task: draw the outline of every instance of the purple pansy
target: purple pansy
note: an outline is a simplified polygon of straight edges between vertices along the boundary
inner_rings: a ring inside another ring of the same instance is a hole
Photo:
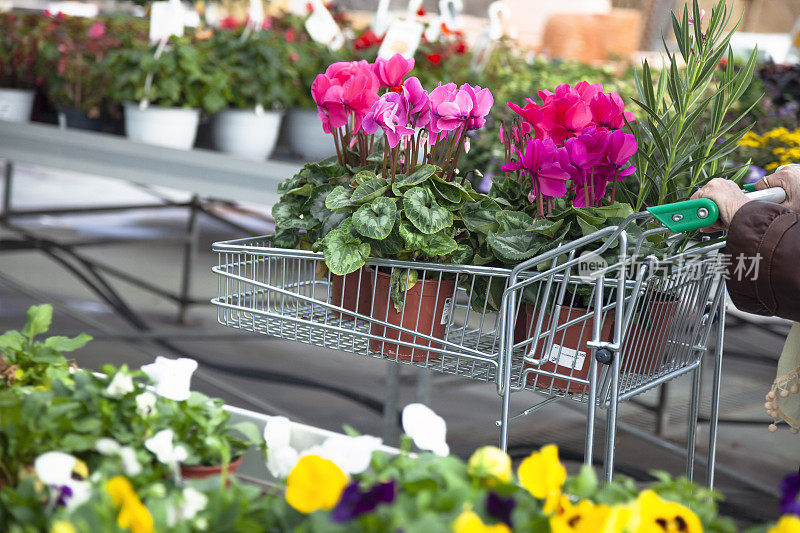
[[[781,484],[781,488],[782,496],[780,502],[780,509],[782,514],[790,514],[800,516],[800,473],[796,473],[785,477]]]
[[[357,482],[353,482],[346,487],[339,501],[331,513],[331,521],[339,523],[347,522],[362,515],[374,511],[382,503],[389,504],[393,502],[396,496],[396,484],[393,480],[388,482],[377,484],[364,491],[360,489]]]

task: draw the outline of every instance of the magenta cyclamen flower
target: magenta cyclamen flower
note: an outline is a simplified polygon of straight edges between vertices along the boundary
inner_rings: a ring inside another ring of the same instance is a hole
[[[92,24],[89,28],[87,32],[88,37],[92,39],[99,39],[103,38],[106,34],[106,28],[104,23],[98,21]]]
[[[375,75],[383,87],[387,87],[392,91],[399,92],[403,84],[403,78],[413,69],[415,62],[413,58],[406,59],[400,54],[396,54],[389,59],[377,58],[372,67]]]
[[[626,166],[628,161],[638,149],[634,136],[620,131],[611,132],[601,129],[589,130],[585,133],[567,140],[565,147],[575,171],[573,175],[576,197],[574,203],[576,207],[596,206],[604,196],[610,183],[620,181],[635,171],[636,167]]]
[[[371,134],[376,132],[379,127],[384,131],[390,147],[395,148],[404,136],[413,135],[414,129],[408,127],[409,118],[408,103],[403,95],[395,92],[388,92],[378,99],[363,119],[363,128],[365,132]]]
[[[485,117],[489,114],[494,102],[493,96],[488,88],[482,88],[479,86],[471,86],[467,84],[463,84],[459,89],[468,93],[472,101],[472,106],[467,123],[467,130],[476,130],[482,128],[486,121]]]
[[[618,130],[625,126],[626,121],[631,122],[635,120],[634,114],[624,111],[624,103],[618,93],[605,93],[600,92],[589,102],[593,120],[597,126],[613,130]]]
[[[443,138],[447,137],[448,133],[459,128],[469,119],[473,104],[472,98],[467,91],[460,89],[452,82],[444,85],[440,83],[429,95],[431,118],[427,128],[429,133],[429,143],[434,144]]]
[[[408,104],[409,114],[409,118],[413,126],[419,128],[426,127],[429,123],[431,118],[429,97],[427,92],[423,88],[417,77],[410,77],[404,83],[402,89],[402,93]]]
[[[316,77],[311,89],[312,96],[318,108],[318,115],[323,124],[323,128],[326,133],[331,133],[332,129],[338,128],[346,125],[349,117],[353,116],[353,132],[359,132],[364,117],[378,98],[377,91],[379,87],[377,80],[366,62],[361,66],[358,61],[350,63],[337,63],[330,66],[325,74],[321,74]]]
[[[557,147],[551,139],[544,140],[536,139],[529,139],[524,155],[517,149],[518,160],[508,163],[502,167],[503,172],[523,170],[530,177],[534,192],[550,198],[559,198],[564,196],[567,191],[566,183],[571,176],[567,168],[569,164],[569,159],[565,149]]]

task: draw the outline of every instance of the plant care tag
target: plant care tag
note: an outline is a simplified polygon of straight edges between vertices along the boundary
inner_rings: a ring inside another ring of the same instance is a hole
[[[248,10],[249,22],[252,27],[260,30],[262,27],[265,19],[265,15],[264,6],[261,0],[250,0],[249,8]]]
[[[341,30],[328,9],[320,1],[313,2],[313,11],[309,17],[305,20],[305,28],[313,40],[326,45],[332,50],[337,50],[341,48],[345,42],[345,38]]]
[[[156,1],[151,4],[149,37],[151,42],[167,40],[173,35],[180,37],[184,32],[184,9],[179,1],[170,0],[168,1]]]
[[[445,325],[448,324],[450,316],[452,299],[451,298],[447,298],[444,303],[442,312],[442,316],[440,322],[441,325]]]
[[[392,21],[392,17],[389,10],[390,0],[379,0],[377,9],[372,21],[372,28],[376,35],[383,35],[388,29]]]
[[[50,2],[46,8],[52,13],[62,13],[69,16],[90,18],[98,16],[99,11],[99,7],[95,4],[86,3],[74,1],[65,1],[61,2]]]
[[[557,344],[553,344],[548,359],[549,362],[554,363],[558,366],[565,367],[577,371],[581,371],[583,367],[586,355],[586,352],[580,351]]]
[[[422,24],[414,21],[406,20],[395,20],[389,28],[379,50],[378,56],[388,60],[396,54],[401,54],[404,58],[409,59],[413,57],[419,45],[424,29]]]

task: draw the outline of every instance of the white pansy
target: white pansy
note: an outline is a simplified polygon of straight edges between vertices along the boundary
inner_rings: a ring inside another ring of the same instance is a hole
[[[157,433],[152,437],[145,441],[145,447],[155,455],[159,462],[166,464],[176,464],[185,460],[188,456],[186,449],[181,445],[174,445],[173,441],[174,433],[172,429],[166,429]]]
[[[411,403],[404,408],[402,414],[402,425],[405,433],[413,439],[414,443],[419,449],[430,451],[440,456],[445,456],[449,454],[449,447],[446,442],[446,421],[426,406],[419,403]]]
[[[153,413],[155,409],[157,398],[154,394],[148,391],[146,391],[134,397],[137,404],[136,411],[140,416],[145,417]]]
[[[181,510],[181,515],[184,520],[191,520],[201,511],[205,508],[208,502],[208,498],[202,493],[191,487],[188,487],[183,490],[183,497],[184,501]]]
[[[195,360],[188,358],[171,359],[161,356],[157,356],[154,363],[142,366],[141,370],[148,376],[155,386],[155,392],[162,396],[175,401],[183,401],[189,398],[191,392],[190,387],[192,375],[199,365]]]
[[[135,476],[141,473],[141,465],[138,460],[135,450],[129,446],[122,446],[115,440],[108,438],[99,438],[95,443],[96,450],[100,453],[107,456],[114,456],[119,457],[126,475],[131,476]]]
[[[53,451],[44,453],[36,458],[34,462],[34,469],[39,480],[50,487],[52,491],[58,491],[60,497],[65,487],[69,490],[69,496],[63,500],[67,508],[74,508],[86,502],[91,497],[91,486],[89,482],[72,479],[72,473],[78,463],[77,458],[64,452]]]
[[[264,431],[264,437],[267,449],[276,449],[289,447],[291,438],[291,423],[287,417],[281,416],[269,416],[266,423]]]
[[[119,398],[129,393],[134,391],[134,386],[132,376],[126,372],[122,371],[118,371],[114,376],[106,389],[106,393],[110,396],[115,398]]]
[[[279,479],[282,479],[287,477],[299,460],[299,453],[293,448],[288,446],[280,448],[269,448],[267,452],[267,467],[272,476]]]
[[[376,437],[366,435],[355,437],[351,437],[343,435],[336,435],[327,438],[321,445],[315,446],[305,451],[302,455],[317,455],[331,461],[348,474],[359,474],[364,472],[369,466],[373,452],[381,446],[382,440]]]

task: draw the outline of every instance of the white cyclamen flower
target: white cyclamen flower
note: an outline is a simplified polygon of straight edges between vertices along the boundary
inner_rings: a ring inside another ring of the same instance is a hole
[[[172,429],[166,429],[157,433],[144,443],[147,450],[151,451],[155,455],[159,462],[166,464],[176,464],[185,460],[188,456],[187,450],[181,445],[174,445],[173,441],[174,433]]]
[[[413,439],[414,443],[419,449],[430,451],[439,456],[445,456],[449,454],[449,447],[446,442],[446,421],[426,406],[419,403],[414,403],[406,406],[402,413],[402,425],[405,433]]]
[[[124,371],[120,371],[114,375],[105,392],[110,396],[115,398],[119,398],[129,393],[134,391],[134,386],[132,376]]]
[[[91,486],[89,482],[72,479],[72,473],[78,463],[77,458],[67,453],[54,451],[44,453],[36,458],[34,462],[34,469],[38,478],[55,493],[54,499],[64,504],[68,508],[73,508],[85,503],[91,496]]]
[[[136,411],[140,416],[144,417],[148,416],[154,412],[157,398],[154,394],[148,391],[146,391],[134,397],[137,405]]]
[[[305,451],[302,455],[317,455],[331,461],[348,474],[360,474],[367,470],[371,461],[372,453],[382,445],[382,439],[367,435],[355,437],[342,435],[328,437],[320,446],[315,446]]]
[[[96,450],[102,454],[108,456],[114,456],[119,457],[126,475],[131,476],[135,476],[141,473],[141,465],[138,460],[135,450],[129,446],[122,446],[115,440],[108,438],[99,438],[95,443]]]
[[[192,373],[197,369],[198,364],[195,360],[188,358],[169,359],[158,355],[154,363],[142,366],[141,370],[148,376],[155,386],[155,393],[175,401],[183,401],[189,398]]]

